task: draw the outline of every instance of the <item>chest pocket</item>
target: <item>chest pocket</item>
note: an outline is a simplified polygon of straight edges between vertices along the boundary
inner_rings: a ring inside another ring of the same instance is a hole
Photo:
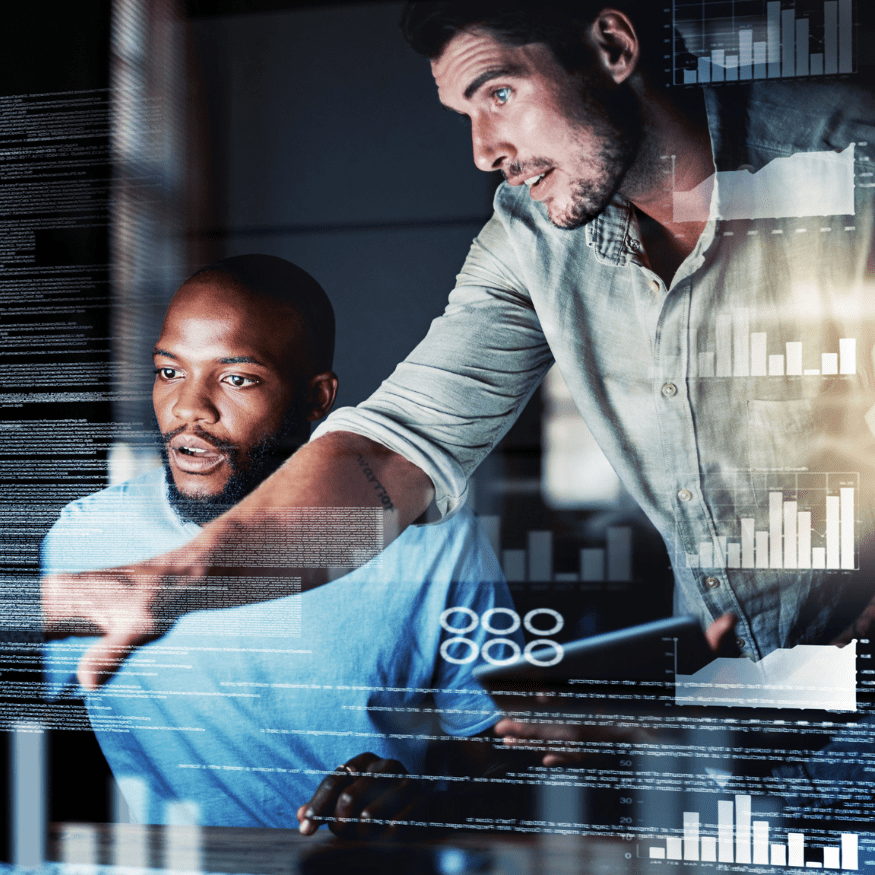
[[[751,470],[803,470],[826,473],[852,473],[860,475],[860,484],[865,494],[869,492],[875,479],[875,441],[867,421],[867,410],[871,405],[871,399],[854,387],[854,391],[830,391],[811,398],[788,400],[748,400],[748,439]]]

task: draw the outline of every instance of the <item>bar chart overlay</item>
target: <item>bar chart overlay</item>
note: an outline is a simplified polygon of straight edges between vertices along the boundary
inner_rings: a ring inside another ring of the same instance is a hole
[[[632,560],[632,528],[628,526],[610,526],[606,529],[604,543],[581,548],[578,553],[579,563],[575,569],[560,570],[555,567],[553,531],[547,530],[533,530],[526,533],[526,547],[501,549],[500,540],[500,517],[481,515],[479,521],[500,560],[507,581],[512,584],[532,582],[541,583],[549,582],[569,584],[576,583],[595,584],[628,582],[633,579]]]
[[[655,860],[669,860],[780,866],[803,868],[854,871],[859,870],[859,838],[855,833],[839,833],[834,844],[812,847],[803,832],[789,832],[775,836],[769,820],[754,819],[751,795],[736,795],[733,800],[718,800],[716,824],[701,822],[699,812],[683,812],[683,834],[655,838],[639,845],[639,856]]]
[[[707,490],[706,498],[723,527],[714,540],[699,542],[697,551],[687,554],[686,562],[689,568],[709,569],[834,570],[851,571],[859,569],[857,544],[859,473],[825,473],[801,471],[775,471],[749,472],[741,471],[722,474],[720,487]]]
[[[806,345],[803,340],[791,340],[780,343],[770,340],[768,332],[751,330],[751,316],[749,308],[739,307],[716,315],[713,331],[703,338],[703,342],[697,354],[697,370],[699,378],[758,377],[800,377],[849,376],[857,374],[857,344],[855,338],[839,338],[832,349],[816,349],[813,344]]]
[[[672,25],[683,36],[687,54],[675,40],[672,80],[675,85],[692,85],[770,79],[829,76],[854,73],[856,69],[856,0],[736,0],[675,0],[672,9]]]

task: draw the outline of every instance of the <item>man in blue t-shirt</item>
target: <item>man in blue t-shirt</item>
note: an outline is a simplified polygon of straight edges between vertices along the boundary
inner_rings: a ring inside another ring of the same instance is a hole
[[[298,807],[305,834],[315,830],[314,809],[306,804],[325,777],[350,759],[361,772],[401,773],[386,784],[379,811],[395,814],[418,796],[402,773],[422,775],[427,744],[443,737],[458,753],[465,738],[488,731],[501,716],[471,676],[487,629],[519,625],[499,565],[470,512],[463,511],[441,526],[412,526],[376,559],[365,537],[358,567],[320,589],[270,600],[271,585],[288,586],[279,567],[251,580],[264,600],[248,605],[186,613],[163,637],[135,651],[107,684],[85,698],[92,726],[136,821],[160,823],[194,819],[205,825],[296,827]],[[335,318],[325,293],[307,273],[279,258],[243,255],[210,265],[185,282],[172,300],[156,348],[153,400],[164,467],[68,504],[42,544],[43,572],[53,574],[132,564],[185,545],[204,524],[241,499],[307,440],[310,423],[326,415],[334,400],[338,381],[332,370]],[[75,668],[92,639],[59,640],[46,645],[49,695],[76,689]],[[489,658],[500,660],[520,647],[513,643],[489,648]],[[360,525],[379,524],[381,512],[366,511]],[[376,807],[372,785],[360,803]],[[331,819],[332,807],[322,801],[317,812]],[[479,621],[488,610],[493,623]]]

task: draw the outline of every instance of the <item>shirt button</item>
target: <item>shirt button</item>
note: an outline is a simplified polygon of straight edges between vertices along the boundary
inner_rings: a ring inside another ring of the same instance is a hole
[[[649,284],[652,291],[656,293],[660,291],[660,284],[656,279],[651,280]]]
[[[670,383],[666,383],[661,390],[662,394],[667,398],[674,397],[677,393],[677,388],[674,384]]]
[[[709,588],[714,589],[720,587],[720,582],[717,578],[711,577],[707,577],[704,581],[705,585]]]
[[[739,649],[744,649],[746,646],[746,641],[743,639],[739,637],[738,639],[737,637],[735,642]]]
[[[640,248],[640,245],[637,240],[631,239],[628,242],[628,246],[630,250],[634,252],[638,252]]]
[[[685,489],[678,490],[677,496],[680,501],[686,502],[691,500],[693,496],[689,490]]]

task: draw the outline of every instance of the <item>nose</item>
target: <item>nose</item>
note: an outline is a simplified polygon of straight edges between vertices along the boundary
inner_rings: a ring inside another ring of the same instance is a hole
[[[472,120],[472,141],[474,162],[478,169],[487,172],[499,170],[514,158],[516,151],[506,138],[502,137],[493,122],[489,118],[478,117]]]
[[[219,413],[208,387],[201,381],[189,378],[180,381],[172,403],[172,408],[175,418],[185,423],[216,423],[219,419]]]

